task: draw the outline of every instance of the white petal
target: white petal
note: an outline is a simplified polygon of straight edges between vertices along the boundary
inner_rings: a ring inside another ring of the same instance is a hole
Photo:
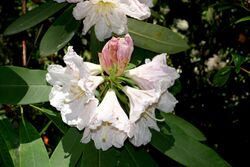
[[[92,7],[91,3],[88,1],[84,1],[86,2],[82,2],[76,3],[78,4],[74,7],[73,12],[73,16],[74,16],[76,20],[80,20],[87,16],[89,12],[89,11]]]
[[[90,74],[90,75],[94,75],[94,76],[99,74],[103,71],[100,65],[88,62],[84,62],[84,65],[87,67]]]
[[[68,81],[72,79],[72,76],[66,72],[66,68],[65,68],[60,65],[49,65],[48,69],[48,73],[46,74],[46,78],[47,82],[51,84],[52,85],[60,85],[62,86],[68,83]]]
[[[124,93],[128,96],[130,104],[130,109],[129,118],[132,123],[133,123],[136,121],[140,118],[142,113],[146,111],[149,107],[158,102],[160,94],[159,91],[153,90],[155,89],[149,90],[141,90],[126,86],[123,89]]]
[[[153,7],[153,0],[139,0],[140,2],[145,4],[149,7]]]
[[[161,95],[158,105],[157,103],[157,108],[162,111],[167,112],[171,112],[173,111],[176,104],[177,102],[178,104],[178,102],[174,96],[170,93],[167,91],[166,91]]]
[[[125,14],[134,18],[141,20],[143,20],[151,16],[150,10],[147,5],[141,3],[137,0],[120,0],[121,4],[121,7]]]
[[[99,129],[95,130],[94,129],[91,133],[92,138],[94,141],[95,145],[97,149],[101,149],[104,151],[112,147],[112,145],[118,148],[122,147],[124,143],[125,139],[126,141],[127,136],[125,132],[120,131],[112,126],[102,125]]]
[[[114,127],[122,131],[127,132],[129,131],[129,121],[127,116],[122,108],[119,103],[114,91],[113,90],[109,90],[106,94],[100,105],[98,107],[96,111],[96,119],[103,122],[107,122],[111,124]]]
[[[107,25],[104,19],[105,18],[100,18],[96,23],[95,28],[95,32],[96,36],[99,41],[104,41],[104,39],[111,37],[112,34],[111,29],[111,24],[110,27]]]
[[[75,100],[67,104],[67,103],[63,106],[65,107],[61,109],[61,113],[62,119],[65,123],[71,126],[77,127],[80,131],[81,130],[87,126],[89,122],[91,117],[95,110],[98,104],[98,100],[94,98],[90,99],[87,99],[87,103],[85,97],[82,97],[82,98]]]
[[[149,129],[149,127],[158,131],[160,131],[158,127],[155,119],[153,118],[155,117],[154,110],[156,110],[152,107],[145,112],[137,122],[131,124],[131,130],[130,135],[131,133],[132,138],[130,138],[130,142],[136,146],[138,146],[145,145],[151,141],[151,133]]]
[[[175,69],[166,65],[166,54],[160,54],[153,58],[153,60],[149,62],[147,59],[147,63],[140,66],[136,68],[130,70],[126,72],[126,76],[132,79],[143,89],[154,89],[159,87],[159,85],[162,92],[162,93],[166,91],[169,87],[173,85],[175,80],[179,77],[179,75]]]

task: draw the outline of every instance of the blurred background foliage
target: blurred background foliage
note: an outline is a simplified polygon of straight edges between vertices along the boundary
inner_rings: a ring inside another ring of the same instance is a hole
[[[248,133],[250,125],[249,117],[250,91],[249,82],[250,40],[250,22],[248,18],[243,21],[237,22],[237,21],[250,15],[250,0],[211,0],[207,1],[197,0],[157,0],[152,10],[152,17],[147,20],[149,22],[167,27],[180,34],[182,37],[187,39],[190,49],[184,52],[169,55],[168,63],[177,68],[181,76],[173,88],[179,102],[175,109],[175,114],[190,122],[201,130],[205,135],[207,139],[205,143],[216,151],[223,158],[233,166],[240,166],[243,164],[248,164],[248,154],[246,154],[250,148],[249,137]],[[62,59],[64,52],[63,48],[58,52],[47,57],[40,57],[39,50],[39,44],[42,37],[53,22],[56,16],[62,14],[59,12],[54,16],[30,29],[21,33],[10,36],[4,36],[3,33],[7,26],[22,14],[21,1],[13,0],[0,0],[0,65],[8,65],[23,66],[22,61],[22,40],[26,40],[27,54],[27,68],[47,69],[48,64],[55,63],[63,64]],[[48,151],[50,154],[62,136],[61,132],[51,124],[45,132],[43,129],[50,121],[40,113],[28,106],[23,106],[28,112],[24,113],[42,135]],[[90,56],[91,44],[88,42],[91,37],[91,33],[83,37],[79,31],[67,45],[73,45],[77,53],[84,56],[85,60],[97,59]],[[2,104],[0,114],[6,113],[7,116],[12,119],[13,124],[20,119],[21,114],[19,110],[16,106]],[[168,162],[170,166],[181,166],[152,148],[152,156],[160,162],[163,160]],[[39,0],[27,0],[27,10],[34,8],[42,2]],[[154,53],[143,51],[136,49],[134,55],[141,53],[148,55],[155,55]],[[42,104],[48,108],[51,107],[47,104]]]

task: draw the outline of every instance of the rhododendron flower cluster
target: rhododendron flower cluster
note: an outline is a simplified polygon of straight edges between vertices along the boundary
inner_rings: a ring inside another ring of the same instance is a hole
[[[87,143],[91,140],[93,140],[97,149],[106,150],[113,146],[119,148],[123,146],[127,138],[133,145],[138,146],[145,145],[151,141],[151,134],[150,129],[159,130],[155,113],[156,109],[165,112],[172,112],[177,102],[175,98],[168,90],[179,76],[176,70],[166,64],[166,54],[161,54],[154,57],[151,61],[147,59],[145,64],[129,70],[126,69],[133,51],[133,42],[128,33],[125,37],[113,38],[107,42],[102,51],[99,55],[100,65],[95,64],[88,62],[84,62],[82,58],[74,52],[72,47],[69,47],[67,52],[64,57],[65,67],[58,65],[49,65],[46,77],[47,81],[53,86],[49,97],[51,105],[61,112],[62,120],[67,124],[80,130],[84,130],[83,135],[82,142]]]

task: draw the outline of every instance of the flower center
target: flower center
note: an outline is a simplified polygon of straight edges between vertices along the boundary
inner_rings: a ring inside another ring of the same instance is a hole
[[[65,103],[70,103],[77,99],[79,99],[83,96],[85,95],[85,91],[81,89],[78,85],[71,85],[70,89],[70,93],[72,94],[70,98],[65,99]]]
[[[97,12],[100,14],[104,14],[105,15],[110,12],[110,11],[116,7],[116,4],[113,2],[105,2],[102,0],[100,1],[96,4],[97,6]]]

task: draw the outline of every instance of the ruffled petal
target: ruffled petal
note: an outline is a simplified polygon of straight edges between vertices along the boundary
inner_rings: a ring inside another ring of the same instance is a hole
[[[157,105],[157,108],[162,111],[167,112],[171,112],[173,111],[175,106],[178,102],[174,96],[170,93],[167,91],[165,91],[161,96],[159,101]]]
[[[135,18],[139,20],[143,20],[149,17],[150,17],[151,13],[150,10],[147,5],[141,3],[137,0],[120,0],[121,4],[121,7],[125,14],[131,17]]]
[[[128,96],[130,104],[130,109],[129,118],[130,122],[134,123],[135,122],[140,118],[142,113],[146,112],[147,109],[154,104],[158,102],[160,95],[159,91],[154,90],[156,89],[148,90],[141,90],[133,88],[128,86],[124,86],[123,90],[126,95]]]

